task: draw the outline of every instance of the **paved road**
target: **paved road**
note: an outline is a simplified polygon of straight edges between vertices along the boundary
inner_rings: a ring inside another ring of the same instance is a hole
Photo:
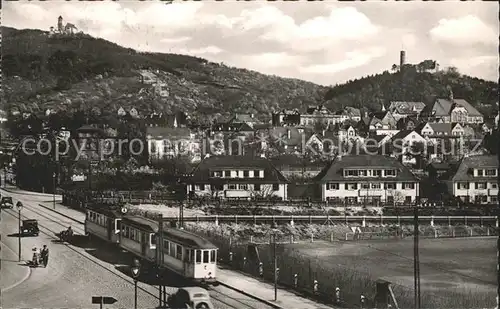
[[[2,190],[1,195],[9,195],[13,197],[15,203],[20,199],[25,206],[22,211],[22,218],[38,219],[42,234],[38,237],[22,238],[23,259],[31,259],[31,247],[48,244],[50,251],[49,265],[47,269],[41,268],[32,269],[32,273],[27,280],[15,287],[2,293],[2,305],[6,308],[34,307],[51,308],[87,308],[92,307],[91,296],[112,296],[120,301],[106,308],[133,308],[134,302],[134,293],[133,282],[123,269],[130,264],[132,257],[126,253],[102,244],[91,243],[84,241],[74,246],[55,242],[53,235],[71,224],[76,233],[83,233],[82,227],[68,219],[53,213],[38,206],[43,201],[51,200],[51,196],[6,192]],[[216,308],[260,308],[264,309],[271,308],[264,304],[229,290],[219,290],[211,292]],[[158,305],[158,290],[152,281],[139,282],[138,308],[153,308]],[[2,235],[8,235],[17,232],[17,212],[10,210],[2,210]],[[176,289],[174,284],[167,288],[167,293],[173,293]],[[8,237],[15,240],[13,244],[17,244],[17,237]],[[15,267],[28,267],[16,264]]]

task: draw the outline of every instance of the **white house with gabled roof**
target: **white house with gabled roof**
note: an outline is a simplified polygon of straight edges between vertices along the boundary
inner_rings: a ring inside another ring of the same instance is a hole
[[[394,158],[382,155],[347,155],[343,156],[339,156],[321,171],[315,179],[320,187],[322,201],[330,201],[337,204],[349,204],[353,205],[359,203],[375,204],[384,203],[406,204],[409,205],[416,202],[419,191],[419,184],[418,180],[407,167]]]

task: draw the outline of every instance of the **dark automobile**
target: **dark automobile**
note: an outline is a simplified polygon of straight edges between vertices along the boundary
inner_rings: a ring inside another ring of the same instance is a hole
[[[2,197],[1,201],[0,202],[0,208],[5,209],[3,208],[9,209],[13,209],[14,205],[13,202],[12,197]]]
[[[22,235],[31,236],[38,236],[39,234],[39,232],[38,221],[34,219],[27,219],[29,220],[24,220],[22,221],[21,232]]]
[[[176,292],[168,297],[167,301],[169,308],[198,309],[213,309],[214,307],[210,300],[210,296],[207,290],[199,287],[185,287],[180,289]]]

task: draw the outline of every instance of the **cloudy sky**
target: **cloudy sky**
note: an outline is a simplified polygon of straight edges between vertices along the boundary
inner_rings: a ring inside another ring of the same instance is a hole
[[[399,51],[403,48],[406,52],[407,63],[417,63],[425,59],[436,59],[441,67],[456,66],[462,73],[491,80],[498,80],[498,5],[495,0],[490,2],[478,1],[469,2],[447,1],[436,3],[416,1],[412,2],[336,2],[332,1],[312,2],[238,2],[234,1],[218,2],[175,2],[169,5],[155,1],[85,2],[39,1],[27,2],[3,2],[2,22],[6,27],[47,29],[51,26],[56,26],[59,15],[85,32],[138,50],[196,55],[217,62],[223,62],[228,65],[251,69],[264,73],[303,79],[326,85],[345,82],[350,79],[381,72],[399,61]]]

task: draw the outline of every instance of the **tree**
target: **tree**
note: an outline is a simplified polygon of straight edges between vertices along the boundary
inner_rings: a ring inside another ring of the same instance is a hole
[[[395,208],[398,204],[399,205],[404,202],[405,198],[405,196],[400,192],[402,191],[392,190],[391,195],[393,198],[393,204]]]

